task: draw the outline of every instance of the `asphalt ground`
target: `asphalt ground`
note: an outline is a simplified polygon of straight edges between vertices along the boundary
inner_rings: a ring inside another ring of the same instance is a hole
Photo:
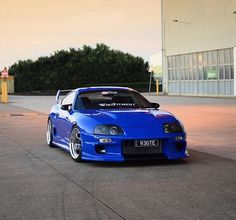
[[[43,109],[52,101],[52,97],[35,99],[35,97],[25,98],[26,104],[23,97],[10,97],[10,104],[0,104],[0,219],[236,219],[236,161],[225,156],[215,156],[210,153],[206,153],[190,150],[191,157],[187,159],[173,162],[161,161],[118,163],[96,163],[92,162],[76,163],[71,159],[69,154],[57,148],[48,148],[45,137],[47,117]],[[196,129],[196,133],[201,132],[199,119],[205,122],[210,118],[221,117],[229,114],[219,111],[216,115],[214,111],[209,116],[199,115],[193,123],[186,121],[193,113],[189,113],[184,119],[187,129],[191,129],[188,137]],[[162,106],[175,109],[177,114],[183,114],[180,107],[163,99]],[[235,147],[234,139],[225,139],[223,147],[227,148],[231,140]],[[196,146],[204,146],[208,147],[208,143],[196,142]],[[213,131],[216,125],[226,125],[225,122],[212,124]],[[156,100],[157,97],[148,97]],[[26,108],[19,107],[15,105],[28,107]],[[230,134],[235,137],[235,132]],[[203,129],[208,128],[204,124]],[[232,110],[230,114],[236,113]],[[230,149],[232,155],[234,150]],[[37,111],[28,109],[36,109]],[[233,125],[229,124],[235,129]]]
[[[147,99],[152,102],[156,102],[160,104],[160,109],[166,110],[172,112],[184,122],[185,128],[187,133],[188,147],[193,150],[207,153],[231,159],[236,160],[236,98],[218,98],[196,97],[183,97],[159,96],[144,94]],[[9,96],[10,104],[16,106],[23,107],[46,114],[50,111],[51,106],[55,104],[55,96]]]

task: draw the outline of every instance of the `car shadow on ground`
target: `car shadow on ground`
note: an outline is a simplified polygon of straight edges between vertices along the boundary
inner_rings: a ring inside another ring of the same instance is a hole
[[[187,159],[171,160],[171,161],[167,159],[159,159],[157,160],[136,160],[121,162],[91,162],[87,161],[86,163],[90,166],[103,167],[110,167],[114,168],[127,167],[139,167],[158,166],[174,166],[185,165],[189,164],[189,160]]]

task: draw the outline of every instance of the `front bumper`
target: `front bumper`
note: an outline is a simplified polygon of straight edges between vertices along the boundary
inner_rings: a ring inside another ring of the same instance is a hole
[[[166,134],[165,136],[153,137],[149,136],[137,137],[128,137],[123,135],[121,136],[102,136],[83,133],[83,149],[82,160],[99,161],[121,162],[126,160],[149,159],[155,159],[166,158],[170,160],[185,158],[188,156],[187,150],[186,133],[170,134]],[[159,147],[147,147],[138,148],[134,146],[134,140],[148,140],[157,139],[161,142]],[[100,143],[99,140],[101,138],[106,138],[112,141],[109,143]],[[176,136],[180,136],[184,139],[180,140],[176,140]],[[125,144],[129,142],[129,145]]]

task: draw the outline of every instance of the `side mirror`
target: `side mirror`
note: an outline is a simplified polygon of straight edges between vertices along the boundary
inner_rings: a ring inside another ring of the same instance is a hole
[[[160,104],[156,103],[151,103],[151,107],[157,109],[160,107]]]
[[[61,109],[67,111],[69,111],[70,112],[72,108],[72,104],[68,104],[64,105],[61,105]]]

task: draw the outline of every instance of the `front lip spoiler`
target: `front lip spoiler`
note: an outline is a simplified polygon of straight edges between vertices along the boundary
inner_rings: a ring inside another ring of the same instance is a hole
[[[143,155],[132,154],[128,155],[123,155],[125,161],[146,161],[161,160],[165,160],[169,158],[167,157],[163,154],[157,154]]]

